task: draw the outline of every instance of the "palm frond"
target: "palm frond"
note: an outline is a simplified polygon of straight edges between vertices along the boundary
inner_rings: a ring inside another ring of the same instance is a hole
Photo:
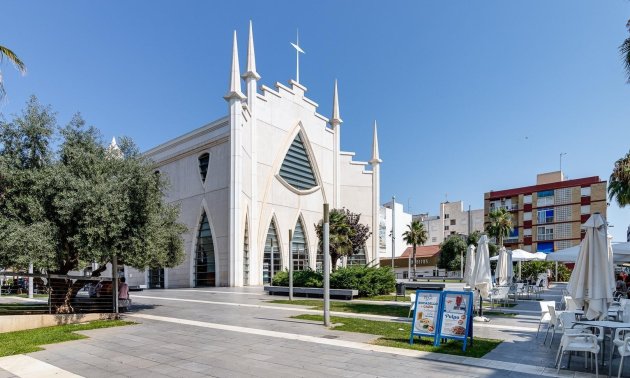
[[[11,50],[1,45],[0,46],[0,63],[2,63],[6,57],[16,68],[22,74],[26,74],[26,66],[24,62]]]

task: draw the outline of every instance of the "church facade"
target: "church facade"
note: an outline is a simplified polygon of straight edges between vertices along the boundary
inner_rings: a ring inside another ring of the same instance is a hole
[[[246,70],[241,75],[235,31],[234,36],[229,88],[224,98],[227,103],[226,116],[145,152],[156,163],[156,173],[166,176],[170,184],[167,201],[181,206],[180,220],[189,228],[184,237],[186,256],[184,263],[173,268],[142,271],[126,270],[129,285],[146,285],[151,288],[260,285],[268,283],[275,273],[288,268],[290,252],[292,256],[294,269],[322,269],[315,226],[322,218],[323,203],[329,203],[331,208],[346,208],[361,215],[361,221],[375,231],[366,244],[363,255],[356,256],[351,260],[360,263],[378,263],[379,178],[380,162],[375,123],[371,160],[367,162],[354,161],[354,153],[340,151],[342,123],[340,116],[336,81],[333,92],[333,111],[330,119],[317,113],[318,105],[305,96],[306,87],[299,83],[299,76],[285,85],[278,83],[272,88],[260,84],[256,64],[252,28],[250,24]],[[289,230],[293,231],[293,244],[289,247]],[[243,80],[245,85],[245,92],[240,88]]]

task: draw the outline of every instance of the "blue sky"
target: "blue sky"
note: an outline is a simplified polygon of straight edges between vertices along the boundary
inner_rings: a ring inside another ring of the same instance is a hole
[[[355,151],[359,160],[369,160],[371,144],[371,124],[378,120],[382,167],[382,202],[394,195],[414,212],[437,213],[440,201],[461,199],[475,208],[483,207],[483,192],[535,184],[536,173],[558,170],[560,152],[566,152],[562,168],[570,178],[598,175],[607,180],[614,162],[630,150],[630,85],[626,84],[617,48],[628,35],[625,25],[630,16],[630,2],[626,1],[319,1],[114,1],[108,2],[3,0],[0,44],[12,48],[28,65],[28,74],[22,78],[8,65],[2,66],[8,96],[0,110],[6,117],[19,111],[31,93],[57,110],[60,123],[66,123],[77,110],[107,138],[128,134],[145,150],[224,115],[227,108],[222,96],[227,90],[232,30],[238,31],[241,65],[244,72],[248,20],[253,19],[258,69],[264,84],[285,83],[295,76],[295,54],[290,45],[299,27],[300,42],[307,54],[301,58],[301,81],[308,89],[307,95],[320,105],[319,113],[330,116],[333,79],[339,79],[343,150]],[[615,240],[623,240],[630,220],[630,210],[610,204],[609,215]]]

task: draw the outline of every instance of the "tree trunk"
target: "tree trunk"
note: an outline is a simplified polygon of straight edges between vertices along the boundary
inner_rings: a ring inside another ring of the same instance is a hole
[[[417,276],[416,275],[416,270],[417,266],[416,259],[416,245],[414,242],[413,247],[413,280],[415,281]]]
[[[337,268],[337,263],[339,259],[339,255],[335,253],[335,254],[330,253],[331,266],[332,272],[335,272]]]

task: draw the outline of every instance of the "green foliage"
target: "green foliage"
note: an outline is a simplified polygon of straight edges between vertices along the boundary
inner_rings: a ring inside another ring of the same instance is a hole
[[[531,261],[527,262],[523,262],[521,267],[522,271],[522,278],[528,278],[530,277],[535,280],[538,276],[538,274],[547,272],[547,269],[551,270],[552,274],[555,274],[555,262],[551,261]],[[567,282],[570,278],[571,272],[564,263],[558,263],[558,277],[554,277],[554,280],[557,281]]]
[[[136,323],[119,320],[100,320],[87,323],[77,324],[71,324],[5,333],[2,334],[2,343],[0,343],[0,357],[18,354],[30,353],[44,349],[38,346],[43,345],[87,338],[88,337],[74,332],[78,331],[105,328],[135,324]]]
[[[0,229],[0,265],[24,269],[32,261],[37,269],[62,274],[79,269],[92,262],[105,266],[115,253],[120,262],[136,268],[176,266],[183,261],[184,253],[181,235],[186,228],[177,222],[179,212],[178,208],[165,203],[162,197],[168,183],[154,174],[153,163],[138,153],[131,140],[124,139],[125,150],[131,154],[123,157],[121,153],[104,147],[97,129],[86,126],[80,115],[76,114],[66,127],[58,128],[55,115],[49,107],[41,106],[33,96],[21,115],[10,122],[0,122]],[[53,140],[58,148],[53,150]]]
[[[620,207],[625,207],[626,205],[630,205],[630,151],[622,158],[616,161],[611,175],[609,179],[608,188],[608,192],[610,200],[616,200]],[[630,42],[628,42],[628,52],[630,55]],[[628,41],[630,41],[629,37]]]
[[[478,244],[478,242],[482,234],[480,231],[476,230],[471,233],[471,234],[467,236],[466,244],[469,245],[473,244],[476,248]]]
[[[629,83],[630,83],[630,38],[626,38],[623,42],[619,47],[619,51],[622,58],[624,68],[626,72],[626,76]],[[630,33],[630,19],[626,25],[626,27]]]
[[[0,64],[3,63],[5,59],[12,63],[15,67],[20,73],[25,74],[26,72],[26,67],[23,61],[11,50],[4,46],[0,46]],[[2,72],[0,70],[0,99],[2,99],[6,94],[4,87]]]
[[[309,269],[305,269],[307,270],[295,271],[293,273],[293,283],[295,287],[323,287],[323,274],[316,271]],[[276,286],[289,286],[289,274],[287,270],[279,272],[273,277],[272,284]]]
[[[371,233],[368,226],[360,223],[360,214],[354,213],[349,210],[345,209],[332,209],[329,214],[329,233],[330,231],[329,244],[332,270],[336,271],[338,259],[344,256],[351,256],[360,252],[365,246],[366,241],[370,237]],[[322,251],[323,229],[323,219],[315,226],[319,242],[317,250]]]
[[[395,290],[396,280],[391,267],[350,266],[338,269],[330,274],[330,287],[334,289],[353,289],[359,291],[359,296],[371,296],[389,294]],[[323,287],[323,274],[312,270],[294,271],[294,287]],[[273,279],[273,285],[278,286],[289,286],[289,278],[287,270],[276,274]]]
[[[504,238],[508,236],[513,229],[512,217],[511,213],[504,208],[499,208],[494,210],[493,210],[488,214],[490,222],[486,227],[486,231],[490,237],[494,237],[497,242],[497,246],[502,246]]]
[[[440,244],[440,254],[438,262],[438,267],[442,269],[453,270],[460,270],[459,260],[462,253],[465,254],[466,252],[467,245],[463,238],[459,235],[450,235],[447,239]],[[456,266],[454,265],[455,261],[458,262]]]

